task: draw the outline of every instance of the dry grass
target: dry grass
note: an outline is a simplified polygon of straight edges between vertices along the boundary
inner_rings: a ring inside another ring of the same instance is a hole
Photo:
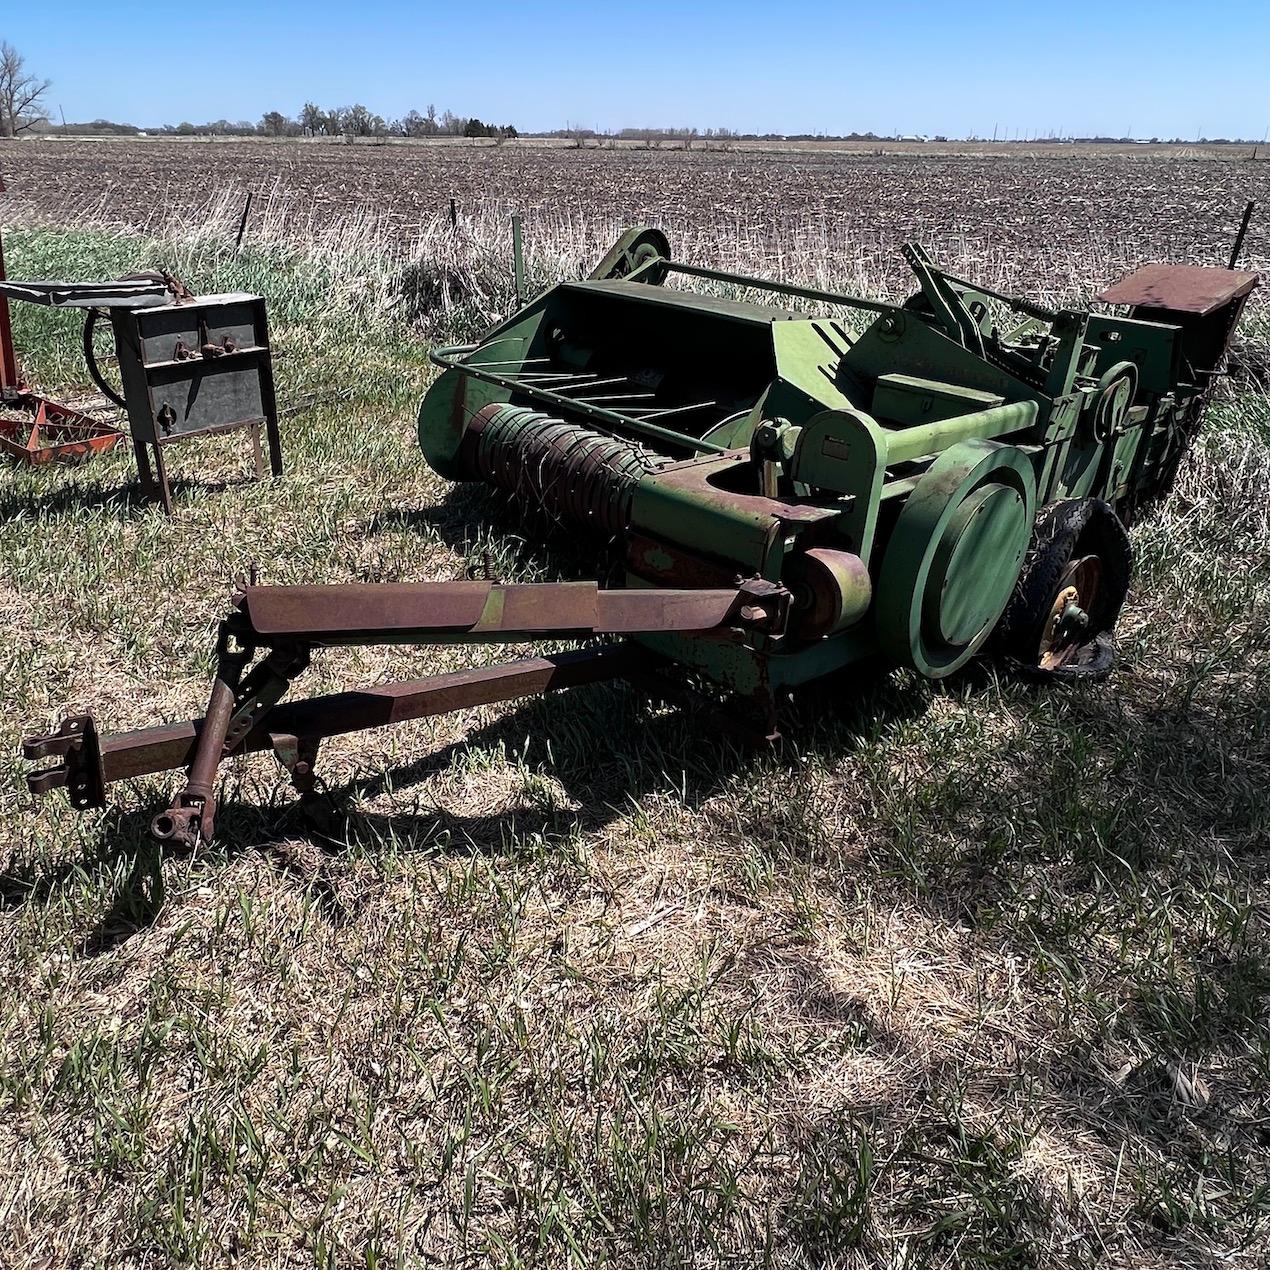
[[[510,302],[504,215],[425,225],[416,244],[385,240],[372,220],[297,232],[296,209],[278,201],[241,257],[214,216],[169,226],[158,240],[106,228],[23,230],[9,239],[13,273],[96,276],[162,260],[200,290],[243,285],[271,298],[284,396],[331,383],[349,399],[286,424],[287,479],[273,487],[239,482],[246,461],[230,443],[191,451],[177,519],[133,503],[126,459],[9,479],[0,520],[0,666],[11,705],[0,733],[0,800],[5,816],[0,1023],[0,1262],[16,1265],[855,1265],[1264,1265],[1270,1211],[1266,922],[1270,752],[1270,400],[1246,377],[1226,391],[1172,502],[1135,532],[1142,567],[1124,626],[1122,670],[1108,687],[1037,695],[982,667],[941,688],[900,676],[838,684],[799,704],[780,753],[756,756],[616,686],[479,711],[331,743],[322,766],[340,816],[332,839],[314,839],[286,814],[291,796],[263,757],[227,771],[221,841],[196,855],[159,857],[144,830],[169,781],[118,790],[118,810],[84,818],[22,794],[16,740],[78,701],[115,729],[200,711],[221,597],[254,559],[268,581],[451,578],[489,547],[503,575],[535,578],[586,567],[567,544],[537,541],[485,494],[450,490],[427,470],[413,442],[413,407],[429,373],[408,316],[432,334],[465,334]],[[680,254],[874,292],[896,285],[874,251],[816,224],[765,231],[699,230]],[[307,690],[416,675],[461,664],[461,649],[324,653]],[[598,257],[614,225],[564,220],[531,224],[531,275],[541,285]],[[1085,295],[1134,255],[1134,243],[1092,232],[1032,287],[1048,297]],[[17,336],[48,383],[76,382],[75,329],[48,314],[21,312]],[[930,242],[936,256],[967,273],[1018,283],[1006,258],[980,242]],[[1244,362],[1257,366],[1266,323],[1258,310]]]

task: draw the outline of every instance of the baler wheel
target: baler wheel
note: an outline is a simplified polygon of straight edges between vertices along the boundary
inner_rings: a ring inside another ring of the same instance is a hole
[[[1098,681],[1107,678],[1115,661],[1114,627],[1127,594],[1133,563],[1131,546],[1123,523],[1108,504],[1095,498],[1053,503],[1039,514],[1031,548],[1014,592],[999,625],[995,641],[1006,662],[1023,677],[1043,681]]]

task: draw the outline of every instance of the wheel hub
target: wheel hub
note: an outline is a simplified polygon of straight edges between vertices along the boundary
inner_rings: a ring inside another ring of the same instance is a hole
[[[1087,640],[1092,620],[1090,613],[1098,592],[1101,575],[1101,560],[1096,556],[1090,555],[1071,562],[1061,577],[1043,627],[1039,648],[1038,664],[1041,669],[1053,670],[1067,663]]]

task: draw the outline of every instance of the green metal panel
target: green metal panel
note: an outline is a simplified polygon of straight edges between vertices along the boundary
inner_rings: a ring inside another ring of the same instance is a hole
[[[753,288],[757,280],[672,261],[664,235],[644,228],[625,234],[591,280],[556,287],[457,361],[430,392],[419,430],[429,462],[449,476],[464,428],[491,435],[472,447],[482,478],[518,492],[531,487],[565,519],[620,537],[630,584],[701,586],[750,574],[817,598],[802,635],[648,636],[647,641],[742,693],[758,694],[883,649],[890,658],[933,677],[951,673],[980,648],[1005,603],[1026,547],[1038,500],[1091,495],[1119,502],[1167,482],[1194,424],[1205,384],[1185,380],[1179,324],[1052,309],[968,284],[941,272],[918,247],[905,249],[922,291],[901,307],[781,283],[768,290],[876,314],[861,333],[842,321],[662,285],[672,273]],[[873,575],[871,619],[852,625],[867,600],[853,590],[847,618],[835,624],[834,560],[856,560],[841,578]],[[524,431],[486,413],[468,424],[483,404],[506,401],[526,406]],[[1000,326],[1002,305],[1030,320]],[[1217,314],[1209,324],[1227,331],[1229,314]]]
[[[1052,399],[1067,395],[1072,391],[1085,347],[1083,339],[1086,325],[1087,315],[1064,309],[1057,314],[1052,324],[1050,333],[1053,346],[1049,369],[1044,385],[1044,394]]]
[[[1085,339],[1099,349],[1092,373],[1099,376],[1116,362],[1129,361],[1137,365],[1142,392],[1157,394],[1169,392],[1179,380],[1181,367],[1181,329],[1175,325],[1095,314],[1088,317]]]
[[[914,425],[932,422],[1001,405],[1004,399],[1000,393],[987,392],[909,375],[896,373],[879,376],[875,386],[871,413],[886,424]]]
[[[954,386],[986,392],[1008,401],[1033,400],[1046,405],[1046,398],[1035,387],[977,356],[926,324],[916,313],[892,313],[876,319],[844,356],[839,371],[843,391],[865,409],[872,400],[875,384],[881,376],[901,371],[906,375],[949,383]]]
[[[771,331],[778,378],[799,389],[823,408],[845,408],[855,404],[848,395],[849,383],[840,375],[839,366],[851,343],[849,333],[838,323],[828,319],[812,321],[802,321],[774,326]]]
[[[652,536],[692,544],[695,550],[706,557],[721,558],[760,573],[764,573],[781,537],[781,522],[758,494],[740,495],[713,482],[744,464],[746,456],[742,455],[675,465],[643,479],[635,491],[632,504],[632,526]]]
[[[840,361],[850,345],[850,335],[839,323],[826,319],[783,322],[770,328],[776,375],[749,416],[707,435],[711,440],[723,441],[732,446],[748,445],[760,421],[781,419],[798,425],[826,408],[846,409],[854,406],[846,392],[849,384],[839,373]]]
[[[966,440],[945,451],[926,472],[908,498],[892,532],[878,576],[876,608],[879,643],[886,656],[931,678],[943,677],[965,664],[986,640],[1005,605],[1023,562],[1035,514],[1035,480],[1031,459],[1019,449],[983,440]]]
[[[441,475],[451,480],[465,479],[457,461],[458,451],[469,420],[487,404],[510,401],[512,394],[510,389],[458,370],[443,371],[421,403],[418,418],[418,435],[420,446],[430,466]],[[534,347],[540,336],[540,324],[545,304],[541,300],[523,314],[502,325],[468,356],[472,364],[501,370],[504,366],[519,366],[534,356]]]
[[[873,420],[858,411],[844,409],[819,413],[799,430],[790,468],[791,478],[812,488],[851,496],[835,525],[835,531],[851,550],[867,561],[872,553],[886,463],[886,436]]]

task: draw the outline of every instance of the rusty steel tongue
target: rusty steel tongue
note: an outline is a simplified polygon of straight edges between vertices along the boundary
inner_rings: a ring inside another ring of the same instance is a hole
[[[741,608],[756,602],[758,592],[739,587],[716,589],[601,589],[596,582],[501,584],[484,581],[459,581],[429,584],[372,584],[246,587],[240,597],[241,637],[265,644],[292,637],[312,645],[450,641],[456,638],[509,643],[524,637],[579,638],[593,635],[712,630],[739,616]]]
[[[457,640],[511,642],[534,636],[563,639],[649,632],[705,632],[728,624],[782,634],[792,598],[784,588],[756,578],[735,587],[706,590],[603,590],[594,582],[501,585],[476,581],[429,584],[245,587],[234,595],[235,610],[220,626],[216,672],[205,716],[194,738],[186,782],[169,808],[155,817],[150,830],[157,841],[191,847],[212,840],[215,824],[215,781],[219,761],[241,750],[308,663],[313,646]],[[347,729],[338,708],[303,731],[270,730],[269,743],[303,792],[311,792],[313,762],[319,738]],[[465,690],[452,680],[447,709],[544,690],[554,683],[516,682],[512,691],[489,696],[489,682],[507,667],[468,672]],[[253,657],[261,646],[269,651],[253,666]]]

